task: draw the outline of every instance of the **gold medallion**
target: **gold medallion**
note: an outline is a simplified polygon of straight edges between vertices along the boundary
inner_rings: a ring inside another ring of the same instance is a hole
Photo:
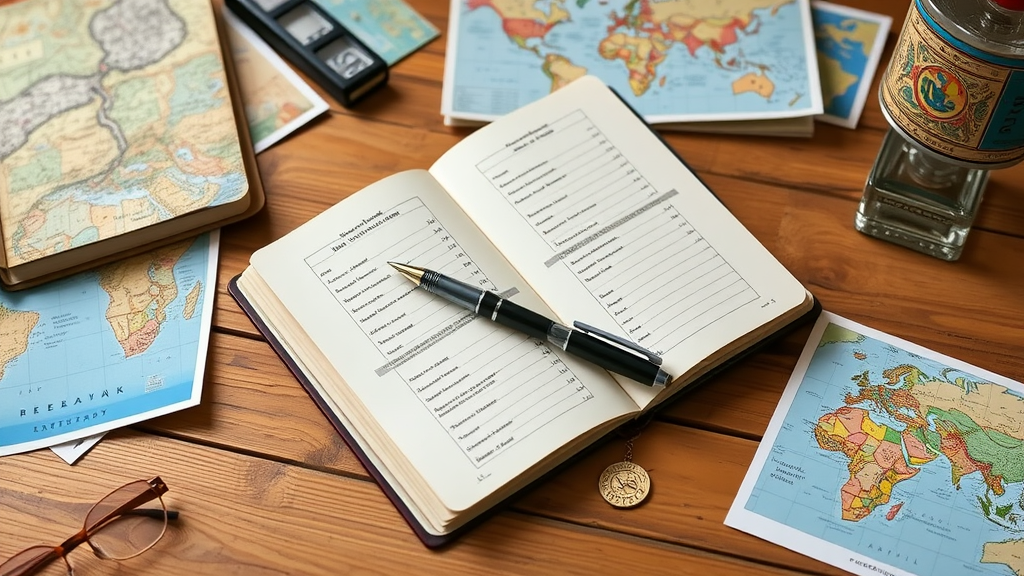
[[[599,489],[602,496],[608,503],[617,508],[630,508],[638,505],[645,500],[650,491],[650,477],[645,469],[631,461],[625,461],[609,465],[601,475],[599,481]]]

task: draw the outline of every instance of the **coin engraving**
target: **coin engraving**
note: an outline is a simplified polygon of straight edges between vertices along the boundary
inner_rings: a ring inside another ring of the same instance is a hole
[[[609,465],[602,473],[599,480],[599,490],[603,498],[610,504],[618,508],[629,508],[639,505],[648,495],[650,491],[650,477],[645,469],[631,461],[625,461]]]

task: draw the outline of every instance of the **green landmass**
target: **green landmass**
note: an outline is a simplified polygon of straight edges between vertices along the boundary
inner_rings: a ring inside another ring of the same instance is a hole
[[[110,115],[118,124],[126,136],[130,138],[138,132],[147,129],[162,118],[162,113],[160,109],[159,92],[154,82],[149,78],[138,78],[125,81],[114,88],[113,105]]]
[[[43,186],[48,183],[58,181],[61,175],[60,151],[54,148],[49,148],[31,156],[30,161],[23,165],[13,167],[10,172],[10,193],[15,193],[25,190]]]
[[[995,515],[1001,518],[1006,519],[1009,514],[1013,508],[1013,504],[1006,504],[1008,505],[996,506],[995,511]]]
[[[843,327],[830,323],[825,329],[819,343],[819,348],[829,344],[844,343],[859,343],[864,341],[865,336]]]
[[[250,131],[251,137],[254,142],[257,142],[273,133],[278,128],[277,123],[277,119],[273,116],[269,116],[254,124],[250,125]]]
[[[983,428],[967,415],[957,410],[947,411],[932,407],[928,412],[928,416],[936,416],[943,427],[955,429],[963,439],[966,445],[967,454],[975,461],[991,465],[990,475],[1001,478],[1003,483],[1010,484],[1024,482],[1024,442],[996,430]]]
[[[991,512],[992,502],[986,491],[983,497],[980,496],[976,497],[980,505],[985,516],[990,516]]]

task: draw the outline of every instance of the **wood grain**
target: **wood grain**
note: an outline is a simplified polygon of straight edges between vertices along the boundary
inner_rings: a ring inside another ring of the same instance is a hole
[[[83,549],[72,554],[73,563],[82,574],[119,574],[181,576],[204,574],[252,576],[294,574],[304,575],[434,573],[478,575],[482,572],[528,574],[593,574],[601,572],[611,557],[642,574],[679,574],[681,566],[694,573],[725,576],[749,571],[780,576],[795,572],[679,546],[667,546],[655,539],[631,537],[612,530],[548,520],[543,517],[510,512],[500,514],[440,553],[426,551],[374,484],[223,450],[138,433],[116,432],[102,442],[82,463],[71,469],[44,452],[9,457],[0,468],[0,494],[5,522],[0,523],[0,558],[41,541],[58,543],[78,529],[91,502],[114,487],[136,479],[160,475],[170,488],[164,502],[181,515],[154,549],[137,558],[119,563],[102,562]]]
[[[84,549],[71,554],[81,574],[229,575],[446,573],[571,574],[700,574],[839,575],[841,571],[725,526],[722,522],[773,413],[809,331],[806,325],[770,344],[665,407],[634,444],[634,459],[650,471],[654,486],[650,502],[634,510],[615,510],[600,500],[595,481],[603,467],[623,457],[624,443],[612,437],[522,494],[453,545],[436,552],[424,548],[304,391],[226,292],[227,282],[245,268],[251,254],[354,192],[397,171],[426,168],[473,129],[445,127],[439,114],[449,0],[413,0],[409,2],[443,32],[442,36],[394,67],[388,88],[354,109],[344,109],[330,99],[331,111],[259,156],[268,205],[258,216],[223,229],[212,335],[202,405],[110,434],[75,467],[68,467],[46,450],[0,459],[0,559],[36,542],[59,542],[75,531],[93,499],[130,480],[160,474],[171,488],[166,501],[183,515],[157,547],[140,558],[119,563],[101,562]],[[873,95],[856,131],[819,123],[812,138],[774,138],[664,132],[665,139],[762,243],[812,291],[826,309],[1014,379],[1024,380],[1024,165],[994,173],[979,219],[960,262],[942,262],[857,233],[851,224],[863,186],[887,126]],[[883,61],[887,62],[909,3],[861,0],[848,4],[894,17]]]

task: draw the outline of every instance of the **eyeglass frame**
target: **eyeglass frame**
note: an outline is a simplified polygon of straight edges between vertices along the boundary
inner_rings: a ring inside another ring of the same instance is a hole
[[[149,485],[149,489],[111,511],[96,521],[92,527],[83,525],[82,529],[59,545],[51,548],[46,545],[36,545],[22,549],[0,563],[0,567],[27,551],[36,548],[50,548],[50,552],[39,557],[30,563],[17,567],[21,570],[16,576],[30,576],[59,558],[63,559],[68,569],[68,574],[73,574],[73,569],[67,558],[68,554],[84,542],[88,543],[94,554],[102,559],[125,560],[139,556],[149,550],[161,540],[166,532],[168,521],[177,519],[179,512],[168,510],[161,497],[168,492],[168,488],[159,476],[146,480],[135,480],[112,490],[94,503],[86,514],[82,524],[87,523],[91,513],[110,496],[136,483],[143,482]],[[163,529],[151,544],[129,556],[114,558],[106,555],[90,541],[90,537],[118,518],[130,514],[136,514],[165,519]],[[136,509],[154,499],[159,500],[162,509]]]

